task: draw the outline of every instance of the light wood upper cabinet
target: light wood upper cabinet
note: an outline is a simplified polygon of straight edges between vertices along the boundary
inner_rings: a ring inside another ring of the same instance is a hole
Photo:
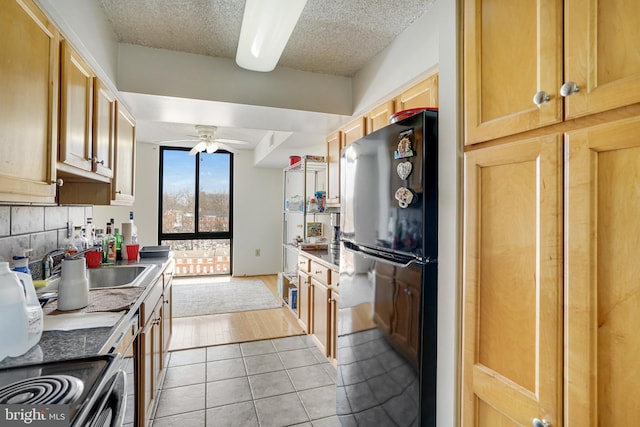
[[[56,190],[54,182],[56,178],[55,160],[57,153],[59,77],[59,33],[34,4],[31,0],[18,1],[8,0],[0,2],[0,26],[3,30],[3,41],[0,47],[0,139],[0,201],[51,203],[55,202]]]
[[[343,140],[342,144],[344,148],[345,147],[363,137],[367,135],[366,121],[365,117],[360,117],[346,125],[341,129],[343,136]]]
[[[93,125],[93,82],[94,74],[86,63],[64,39],[61,45],[62,66],[61,72],[60,148],[58,162],[58,170],[69,173],[92,177],[93,168],[92,155]]]
[[[327,171],[326,202],[327,206],[339,206],[340,202],[340,153],[342,146],[342,133],[338,131],[327,136],[327,154],[326,158],[327,164]]]
[[[117,103],[117,115],[115,127],[116,141],[116,168],[112,186],[113,190],[112,199],[112,204],[120,204],[129,205],[133,203],[134,199],[135,173],[135,121],[128,111],[119,103]]]
[[[561,101],[558,92],[561,85],[562,59],[562,0],[543,0],[524,2],[515,2],[507,0],[466,0],[464,11],[464,90],[466,145],[533,129],[562,121]],[[540,108],[533,101],[534,94],[544,90],[550,97]]]
[[[427,107],[438,107],[438,74],[434,74],[417,84],[401,93],[396,99],[395,106],[396,112],[414,108]]]
[[[114,172],[114,155],[116,107],[116,100],[114,95],[104,84],[100,79],[94,78],[94,103],[93,126],[93,145],[92,149],[93,163],[93,171],[103,176],[111,178]]]
[[[395,107],[395,100],[390,100],[378,106],[372,110],[366,115],[367,127],[367,134],[371,133],[388,125],[390,117],[396,112]]]
[[[599,2],[595,0],[541,0],[534,2],[514,2],[506,0],[466,0],[464,23],[464,64],[466,144],[477,143],[542,127],[563,121],[640,102],[640,51],[636,49],[640,35],[637,17],[640,12],[640,3],[634,0]],[[569,81],[578,86],[578,92],[570,94]]]
[[[562,189],[561,134],[545,136],[472,151],[465,153],[465,210],[462,360],[462,427],[485,427],[503,425],[531,426],[533,418],[546,419],[554,426],[562,426]]]
[[[637,261],[638,243],[640,234],[638,185],[640,181],[640,116],[567,133],[566,151],[568,158],[566,223],[568,227],[565,256],[566,328],[565,344],[567,349],[565,370],[566,416],[565,426],[632,426],[637,424],[637,401],[640,370],[637,359],[640,352],[640,336],[637,331],[640,320],[640,265]]]
[[[564,82],[575,82],[581,90],[565,98],[565,118],[578,117],[640,102],[640,51],[638,47],[640,40],[640,27],[638,19],[640,15],[640,2],[632,0],[600,1],[592,0],[565,0],[565,39]]]

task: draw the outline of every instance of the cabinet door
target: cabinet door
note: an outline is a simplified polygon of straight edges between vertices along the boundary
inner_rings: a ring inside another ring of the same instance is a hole
[[[594,0],[565,0],[565,53],[564,74],[566,82],[573,81],[581,88],[578,92],[565,98],[565,114],[568,119],[640,102],[640,51],[637,47],[640,40],[640,26],[637,21],[640,14],[640,2],[633,0],[598,1]]]
[[[326,204],[328,205],[335,206],[340,204],[340,151],[342,147],[342,133],[338,131],[327,136],[327,185]]]
[[[330,345],[329,344],[330,322],[330,292],[328,287],[317,280],[312,278],[311,281],[313,286],[311,287],[313,294],[313,307],[312,311],[313,321],[313,336],[317,339],[320,349],[325,356],[329,356]]]
[[[640,182],[640,118],[634,118],[568,133],[566,151],[568,158],[568,189],[566,217],[567,230],[565,259],[566,295],[566,344],[567,348],[565,388],[566,398],[566,426],[628,426],[637,424],[637,387],[640,382],[638,359],[640,352],[640,337],[637,332],[640,321],[640,266],[637,261],[638,243],[640,234],[638,186]]]
[[[375,108],[367,114],[366,118],[367,120],[367,132],[368,134],[388,125],[390,116],[396,112],[395,107],[395,100],[391,100],[384,103]]]
[[[423,81],[419,83],[400,94],[397,98],[397,111],[402,111],[407,109],[425,107],[438,107],[438,75],[434,74]]]
[[[361,117],[348,124],[342,128],[343,138],[343,142],[342,147],[344,147],[359,139],[363,137],[367,134],[366,122],[365,117]]]
[[[0,118],[0,201],[36,202],[51,203],[55,201],[56,189],[55,185],[56,175],[55,163],[57,154],[59,69],[59,34],[32,1],[17,1],[9,0],[0,2],[0,26],[3,30],[3,42],[0,46]]]
[[[92,127],[93,105],[93,74],[90,68],[84,61],[72,48],[68,42],[63,40],[62,45],[61,90],[60,145],[59,160],[62,164],[59,168],[69,172],[75,172],[75,169],[88,172],[92,172]]]
[[[137,359],[139,368],[138,371],[138,389],[137,394],[140,398],[136,399],[137,411],[137,425],[142,426],[146,426],[146,421],[151,418],[151,410],[155,393],[155,387],[153,371],[153,322],[150,322],[141,332],[137,338],[138,348],[138,354]]]
[[[546,419],[554,426],[561,426],[562,354],[562,254],[561,143],[559,134],[466,152],[465,157],[465,205],[462,355],[463,373],[462,426],[530,425],[533,418]]]
[[[332,289],[331,291],[330,308],[330,340],[329,338],[330,351],[329,356],[331,361],[335,362],[337,361],[338,353],[337,339],[338,335],[338,320],[339,298],[339,294]]]
[[[112,204],[125,205],[131,205],[134,201],[135,156],[135,122],[133,118],[121,104],[117,102],[117,117],[115,129],[116,138],[115,155],[116,160],[115,173],[113,184]]]
[[[304,331],[309,333],[311,331],[310,326],[310,320],[309,316],[310,310],[310,275],[299,271],[298,276],[298,317]]]
[[[163,294],[162,313],[162,352],[163,360],[162,367],[166,367],[168,360],[169,347],[172,331],[172,285],[165,286]]]
[[[93,171],[101,175],[109,178],[113,178],[114,160],[114,147],[115,137],[114,133],[116,114],[116,102],[115,97],[112,92],[108,89],[100,79],[94,78],[94,95],[93,138],[92,160],[93,164]]]
[[[562,102],[557,93],[561,84],[562,62],[562,0],[513,1],[509,0],[465,0],[464,13],[464,35],[465,143],[471,144],[521,132],[562,121]],[[550,99],[538,107],[533,101],[534,94],[542,90],[550,95]]]

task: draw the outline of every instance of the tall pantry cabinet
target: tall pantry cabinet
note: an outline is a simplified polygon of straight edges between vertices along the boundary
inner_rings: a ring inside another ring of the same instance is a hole
[[[640,337],[636,332],[640,319],[639,263],[634,262],[640,241],[640,107],[640,3],[634,0],[597,1],[593,0],[545,0],[518,2],[503,0],[466,0],[464,10],[464,77],[465,97],[464,236],[461,425],[466,426],[623,426],[637,423],[636,411],[631,405],[638,400]]]

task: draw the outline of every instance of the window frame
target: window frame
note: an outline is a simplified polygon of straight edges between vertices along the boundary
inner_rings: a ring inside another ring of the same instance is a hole
[[[216,153],[221,153],[228,154],[230,159],[229,170],[229,231],[199,231],[199,208],[200,203],[199,198],[200,190],[200,159],[201,153],[197,153],[194,157],[195,167],[195,184],[194,221],[195,231],[191,233],[164,233],[162,229],[163,227],[163,207],[164,155],[166,151],[182,151],[189,152],[190,148],[178,147],[161,146],[159,156],[159,186],[158,209],[158,228],[157,230],[158,242],[174,240],[229,240],[231,250],[230,253],[233,254],[233,204],[234,182],[233,178],[234,174],[234,154],[228,151],[221,149],[211,154],[205,153],[207,155],[216,155]]]

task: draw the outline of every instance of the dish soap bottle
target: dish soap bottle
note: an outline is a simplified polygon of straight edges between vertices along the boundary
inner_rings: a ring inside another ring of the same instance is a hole
[[[8,262],[0,262],[0,336],[2,336],[2,344],[0,347],[0,361],[7,357],[15,357],[25,353],[28,349],[28,320],[24,290],[15,273],[10,270]]]

